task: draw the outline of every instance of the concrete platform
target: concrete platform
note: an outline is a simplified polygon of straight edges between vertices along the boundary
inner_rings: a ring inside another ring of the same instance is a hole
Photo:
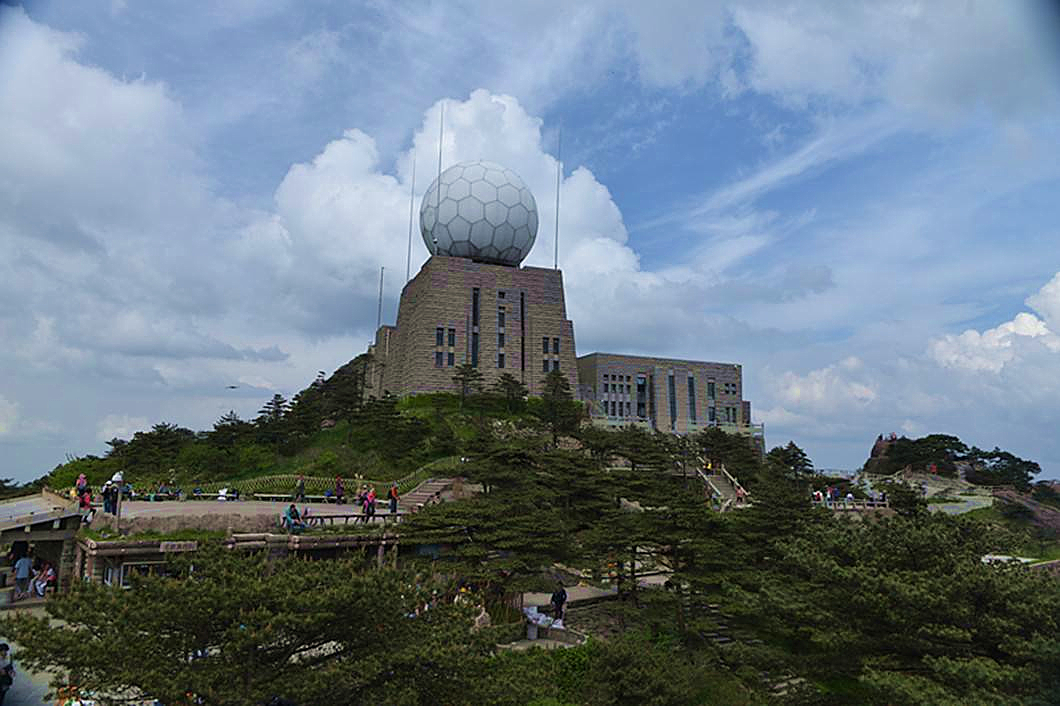
[[[214,514],[220,515],[273,516],[283,512],[291,502],[280,502],[249,500],[242,501],[188,500],[186,501],[162,501],[158,502],[140,501],[124,502],[121,507],[121,518],[176,517],[199,516]],[[307,507],[311,516],[359,514],[361,508],[352,504],[299,504],[295,505],[301,511]]]

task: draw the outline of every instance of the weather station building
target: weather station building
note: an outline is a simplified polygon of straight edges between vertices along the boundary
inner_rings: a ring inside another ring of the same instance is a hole
[[[586,403],[593,422],[604,426],[638,425],[682,435],[711,427],[749,435],[764,446],[762,425],[752,425],[750,403],[743,399],[742,367],[737,364],[594,353],[577,358],[573,322],[567,318],[562,273],[559,269],[519,266],[534,245],[539,225],[535,198],[516,172],[488,161],[459,162],[442,172],[425,193],[420,208],[420,232],[431,256],[401,291],[396,325],[380,326],[369,349],[371,356],[367,378],[369,394],[375,396],[457,391],[455,368],[468,362],[480,371],[487,387],[507,372],[525,385],[531,395],[541,394],[544,377],[555,369],[564,374],[579,398]]]
[[[573,323],[567,318],[562,275],[558,269],[519,266],[537,240],[538,220],[536,201],[520,177],[511,170],[487,161],[459,163],[443,171],[425,193],[420,210],[421,233],[431,257],[405,286],[400,297],[396,326],[380,326],[370,350],[372,357],[371,384],[373,393],[398,395],[457,390],[453,378],[457,366],[469,363],[480,371],[487,387],[507,372],[525,384],[531,394],[540,394],[543,377],[554,369],[566,374],[573,390],[578,387]]]

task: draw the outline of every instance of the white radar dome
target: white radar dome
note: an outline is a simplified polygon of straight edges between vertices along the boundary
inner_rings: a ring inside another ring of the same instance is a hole
[[[472,161],[457,164],[446,169],[431,185],[424,196],[420,210],[421,234],[431,255],[445,255],[469,258],[486,263],[516,266],[526,257],[535,241],[538,227],[538,214],[534,197],[519,176],[511,170],[487,161]]]

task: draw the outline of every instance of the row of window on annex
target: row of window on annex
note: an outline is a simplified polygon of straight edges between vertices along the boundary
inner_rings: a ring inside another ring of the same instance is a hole
[[[622,418],[634,418],[634,404],[636,404],[636,418],[642,420],[655,417],[653,376],[648,374],[631,374],[603,373],[599,382],[600,390],[598,409],[604,416]],[[678,399],[677,389],[679,376],[672,370],[668,372],[666,396],[669,422],[672,431],[677,428],[679,418],[683,416],[694,426],[704,422],[698,402],[699,398],[695,373],[686,373],[686,397],[687,409],[680,409],[681,403]],[[730,400],[722,399],[722,405],[715,404],[719,397],[719,384],[712,378],[707,378],[706,383],[707,408],[705,421],[709,425],[721,421],[727,423],[739,423],[739,408],[731,403],[740,404],[738,383],[722,382],[720,388],[721,394]]]

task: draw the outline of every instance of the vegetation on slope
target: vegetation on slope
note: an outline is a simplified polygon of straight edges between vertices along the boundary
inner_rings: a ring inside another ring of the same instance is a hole
[[[554,437],[575,429],[582,409],[574,402],[565,378],[557,373],[546,378],[546,395],[527,400],[525,387],[508,374],[490,389],[484,389],[478,377],[460,367],[454,379],[462,381],[460,396],[442,393],[404,398],[370,398],[365,393],[363,355],[327,378],[323,375],[289,401],[279,394],[267,401],[254,420],[243,420],[232,411],[224,415],[208,431],[196,431],[163,422],[128,439],[111,439],[105,456],[84,456],[60,465],[39,482],[55,488],[71,487],[82,472],[92,486],[98,486],[121,469],[126,479],[142,490],[164,483],[190,491],[194,487],[272,475],[304,475],[328,478],[358,476],[382,482],[397,479],[431,462],[472,451],[482,435],[505,429],[510,435],[548,433]]]

